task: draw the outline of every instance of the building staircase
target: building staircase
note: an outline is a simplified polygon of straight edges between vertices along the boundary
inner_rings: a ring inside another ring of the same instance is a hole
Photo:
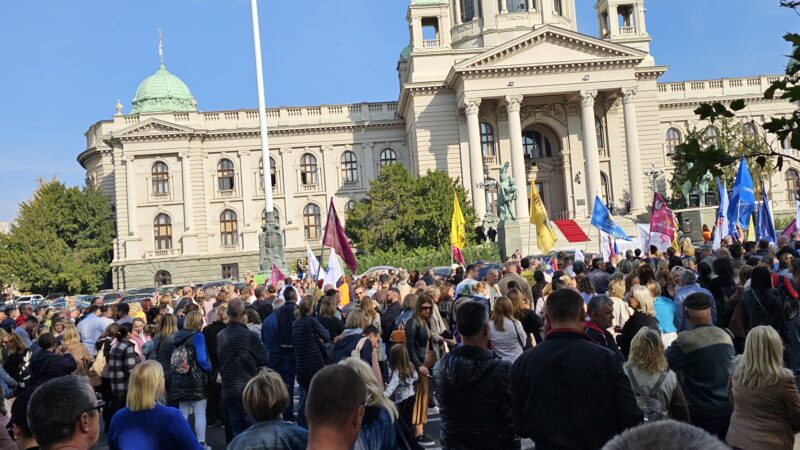
[[[594,253],[599,252],[599,234],[597,229],[591,225],[591,217],[578,217],[569,221],[558,221],[560,226],[552,225],[557,238],[553,251],[567,251],[579,249],[585,253]],[[523,222],[520,227],[521,239],[523,246],[520,250],[523,255],[542,255],[542,251],[536,246],[536,230],[535,225]],[[637,220],[635,215],[622,216],[616,215],[612,219],[633,239],[637,239],[638,234],[636,226]],[[589,241],[574,242],[581,232],[587,236]],[[563,222],[574,222],[567,225]]]

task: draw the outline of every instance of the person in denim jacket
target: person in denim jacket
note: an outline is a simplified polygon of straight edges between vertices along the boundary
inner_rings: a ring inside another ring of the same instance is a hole
[[[262,449],[267,450],[305,450],[307,445],[308,431],[290,422],[283,421],[280,417],[290,402],[288,391],[280,375],[275,371],[268,369],[263,369],[247,383],[243,393],[243,401],[245,409],[254,422],[250,427],[234,438],[228,446],[228,450]]]

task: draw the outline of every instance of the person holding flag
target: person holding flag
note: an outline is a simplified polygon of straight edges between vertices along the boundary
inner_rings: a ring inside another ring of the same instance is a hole
[[[729,222],[729,234],[741,239],[737,231],[737,227],[743,230],[748,229],[751,216],[755,208],[755,199],[753,181],[744,157],[741,157],[740,164],[735,179],[729,202],[727,213],[727,217]]]
[[[458,198],[456,193],[454,193],[453,212],[451,220],[450,239],[452,255],[454,259],[462,265],[465,264],[462,252],[466,242],[465,227],[465,220],[459,204]]]
[[[550,225],[546,209],[533,181],[531,181],[530,217],[531,223],[536,226],[536,238],[537,246],[542,253],[546,254],[551,251],[557,239],[555,233]]]

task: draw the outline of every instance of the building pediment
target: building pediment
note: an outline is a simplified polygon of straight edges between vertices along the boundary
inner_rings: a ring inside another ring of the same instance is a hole
[[[560,66],[578,67],[585,65],[598,66],[607,65],[636,67],[648,54],[640,50],[608,42],[575,32],[551,26],[545,26],[532,32],[455,65],[454,70],[458,72],[468,72],[486,70],[494,71],[500,69],[534,67],[551,67],[555,70]]]
[[[189,134],[194,134],[196,130],[181,125],[170,123],[160,119],[150,118],[112,133],[112,138],[137,138],[160,137],[172,137]]]

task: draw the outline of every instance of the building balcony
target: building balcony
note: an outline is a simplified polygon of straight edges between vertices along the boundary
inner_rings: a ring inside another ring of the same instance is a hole
[[[436,48],[440,47],[440,40],[438,39],[431,39],[429,40],[423,40],[423,48]]]
[[[620,34],[623,35],[633,35],[637,34],[636,27],[634,26],[629,26],[625,27],[620,27]]]
[[[358,189],[362,186],[360,182],[357,178],[356,180],[346,180],[342,182],[342,189],[345,190],[353,190]]]
[[[233,244],[235,245],[222,245],[220,250],[224,253],[230,253],[239,251],[240,249],[238,244]]]
[[[151,259],[171,257],[175,257],[180,256],[180,250],[175,248],[170,249],[162,249],[149,251],[145,252],[143,258],[146,259]]]
[[[319,190],[319,186],[316,182],[315,184],[301,184],[300,189],[303,192],[315,192]]]
[[[495,154],[494,156],[483,156],[483,164],[489,166],[494,166],[498,165],[498,158]]]

